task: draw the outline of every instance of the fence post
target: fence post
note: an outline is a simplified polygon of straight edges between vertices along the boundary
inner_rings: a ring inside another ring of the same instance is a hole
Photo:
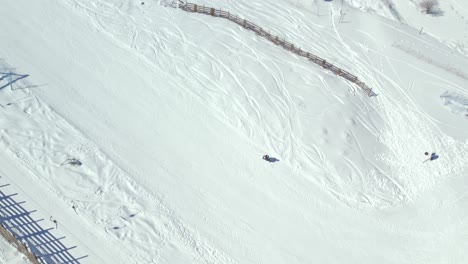
[[[247,27],[247,23],[245,18],[243,21],[243,27],[246,28]]]
[[[195,3],[194,8],[194,12],[197,12],[197,5]]]
[[[210,15],[213,16],[214,16],[214,8],[211,8],[210,11]]]

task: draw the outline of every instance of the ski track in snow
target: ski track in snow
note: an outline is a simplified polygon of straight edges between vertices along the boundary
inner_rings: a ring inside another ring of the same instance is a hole
[[[368,43],[355,41],[337,24],[333,3],[326,3],[330,11],[329,24],[301,25],[306,15],[297,9],[278,14],[269,9],[259,15],[263,21],[271,21],[265,26],[309,50],[316,50],[331,60],[350,68],[380,94],[374,98],[361,98],[355,94],[355,87],[290,54],[287,61],[282,58],[286,52],[229,22],[214,25],[212,17],[188,14],[151,3],[146,5],[168,15],[161,17],[145,16],[129,0],[119,5],[111,1],[66,0],[62,5],[87,17],[93,30],[101,31],[118,45],[153,67],[165,70],[168,78],[178,78],[179,90],[173,92],[185,96],[190,95],[217,114],[217,120],[247,140],[259,151],[268,150],[292,171],[293,177],[299,176],[321,186],[350,207],[366,210],[385,208],[414,201],[420,196],[450,178],[466,171],[465,158],[468,153],[468,142],[459,142],[442,133],[445,124],[430,115],[418,102],[413,91],[415,85],[398,74],[399,67],[407,67],[450,86],[453,91],[462,92],[467,90],[444,77],[435,76],[426,69],[371,48],[379,45],[377,38],[362,31]],[[178,216],[162,196],[147,189],[139,176],[144,173],[136,167],[119,167],[120,160],[112,160],[106,149],[119,153],[119,148],[104,137],[91,142],[77,124],[50,108],[33,93],[26,90],[3,91],[2,102],[13,101],[11,105],[2,105],[5,118],[0,124],[0,139],[5,148],[36,176],[34,180],[46,185],[65,202],[76,205],[78,215],[90,224],[97,225],[105,238],[125,251],[134,263],[142,262],[149,263],[163,261],[162,251],[175,246],[189,255],[194,262],[211,263],[237,263],[234,256],[230,256]],[[406,154],[429,151],[437,151],[441,161],[450,156],[451,165],[441,162],[422,163],[422,156]],[[239,14],[252,14],[250,10],[263,8],[256,1],[249,3],[228,3]],[[289,192],[309,197],[296,180],[274,179],[285,184]],[[406,42],[415,41],[412,35],[391,25],[385,25]],[[178,26],[183,17],[206,31],[194,32]],[[82,95],[71,88],[65,88],[71,96],[85,107],[91,106]],[[84,165],[79,168],[60,165],[66,158],[77,157]],[[162,19],[168,19],[173,28],[158,27]],[[324,102],[316,106],[309,103],[313,97],[320,97]],[[104,113],[97,113],[106,125],[112,125]],[[148,259],[147,248],[155,249],[154,259]],[[224,36],[210,42],[209,34]],[[418,39],[428,49],[433,44]],[[341,106],[347,106],[349,112],[341,113]],[[326,44],[332,41],[341,43],[333,47]],[[332,131],[327,123],[338,123]],[[159,171],[170,174],[162,165]],[[284,73],[287,69],[301,73]],[[253,67],[259,68],[254,72],[248,71]],[[252,250],[243,244],[244,251]],[[15,85],[28,85],[22,81]],[[281,3],[271,3],[279,8]]]
[[[177,241],[190,250],[193,257],[206,263],[237,263],[228,257],[199,239],[197,233],[178,219],[159,196],[143,188],[144,184],[138,182],[127,173],[112,162],[94,143],[89,141],[65,120],[28,91],[18,90],[11,93],[11,103],[3,109],[4,119],[0,124],[0,135],[1,143],[12,156],[19,158],[24,166],[29,169],[36,179],[47,185],[64,201],[77,207],[77,213],[87,221],[99,226],[106,234],[107,240],[119,244],[136,263],[143,261],[150,263],[157,261],[160,251]],[[60,165],[67,159],[72,157],[77,158],[85,164],[78,168],[68,165]],[[147,247],[156,250],[154,260],[146,259]],[[28,85],[16,82],[15,85],[26,87]],[[6,94],[2,93],[2,100],[8,100]],[[132,242],[132,249],[127,245]],[[12,128],[11,123],[18,125]]]
[[[224,35],[240,45],[234,51],[232,46],[225,43],[213,43],[226,47],[226,54],[241,53],[255,61],[259,62],[266,75],[273,79],[273,87],[267,87],[260,79],[241,68],[231,70],[232,66],[224,63],[227,57],[205,51],[197,52],[197,57],[188,59],[199,61],[189,65],[187,61],[179,58],[174,54],[171,59],[175,62],[171,67],[177,72],[182,82],[189,86],[191,82],[187,76],[198,81],[198,87],[191,87],[190,92],[220,114],[219,120],[236,130],[240,127],[242,132],[254,142],[257,137],[265,137],[265,146],[275,152],[282,160],[300,171],[306,167],[327,175],[339,175],[339,173],[329,173],[333,166],[322,166],[329,162],[323,153],[317,158],[316,150],[312,152],[303,139],[303,125],[299,116],[302,113],[289,94],[280,70],[273,69],[279,61],[271,61],[262,53],[250,47],[249,41],[265,41],[235,28],[221,30],[211,25],[210,20],[214,18],[191,14],[192,19],[206,26],[207,33]],[[155,35],[148,27],[151,23],[146,25],[138,22],[134,17],[122,12],[121,8],[104,1],[89,7],[86,1],[73,0],[74,5],[84,10],[100,30],[109,31],[109,35],[123,46],[127,45],[153,64],[154,59],[145,54],[145,44],[138,44],[137,35],[143,40],[148,39],[141,34],[151,34],[151,39],[155,39],[158,43],[152,43],[153,55],[156,48],[163,48],[166,54],[174,53],[165,43],[175,43],[173,39],[179,39],[187,49],[197,49],[195,43],[189,42],[177,25],[174,31],[163,31],[163,35]],[[387,185],[382,191],[394,197],[395,201],[409,201],[415,198],[419,192],[416,181],[404,182],[405,179],[394,178],[396,173],[389,173],[380,165],[370,161],[372,168],[364,177],[362,172],[355,171],[353,163],[345,159],[344,163],[356,175],[349,179],[359,185],[356,186],[344,184],[340,178],[329,179],[329,188],[336,189],[333,193],[352,192],[359,193],[368,192],[372,193],[381,187]],[[320,43],[315,44],[327,50],[336,57],[346,58],[351,54],[350,60],[357,74],[384,96],[386,88],[379,83],[385,83],[400,90],[401,94],[415,107],[407,92],[401,87],[402,81],[395,77],[399,84],[390,77],[376,69],[357,54],[343,39],[335,23],[335,12],[331,3],[329,4],[331,23],[334,34],[324,31],[317,31],[307,26],[300,29],[321,39],[330,37],[339,41],[345,48],[327,47]],[[379,111],[384,120],[396,120],[392,124],[398,127],[398,123],[409,109],[392,110],[394,102],[387,102],[379,98]],[[239,96],[234,88],[218,86],[219,90],[207,90],[205,83],[221,83],[234,82],[243,96]],[[271,117],[265,117],[265,111],[258,106],[263,105],[257,98],[268,99],[270,105],[276,120]],[[259,95],[257,87],[248,87],[244,85],[243,78],[255,79],[263,92]],[[300,24],[300,20],[296,19],[288,13],[281,15],[282,22],[293,24]],[[356,104],[356,115],[360,112],[368,113],[372,109],[367,106]],[[398,133],[390,133],[391,138],[380,137],[380,142],[384,144],[401,138],[394,138]],[[276,32],[289,32],[281,28],[286,23],[268,25]],[[391,167],[395,164],[392,156],[382,156],[382,161]],[[376,130],[372,125],[361,123],[374,135],[381,133],[382,128]],[[417,108],[413,108],[425,119],[437,126],[432,118]],[[220,110],[219,105],[231,105],[235,111]],[[353,141],[363,159],[369,161],[357,144],[358,140]],[[238,8],[240,15],[243,10],[257,7],[233,5]],[[400,150],[391,148],[392,144],[388,143],[389,153],[397,154]],[[173,20],[178,10],[168,10]],[[120,31],[115,32],[116,27],[109,27],[108,25],[126,25],[116,28]],[[295,63],[294,67],[303,68],[302,63]],[[328,94],[338,99],[335,91]],[[385,199],[382,204],[387,204],[392,199]],[[340,199],[351,196],[342,194]],[[389,67],[395,67],[386,59]],[[317,164],[318,158],[324,161]],[[242,66],[242,60],[236,66]],[[429,183],[425,188],[434,185]],[[210,65],[204,65],[207,60]],[[367,70],[373,68],[373,73]],[[350,200],[346,203],[356,203]],[[373,204],[378,205],[377,199]],[[299,17],[304,16],[298,12]],[[346,65],[352,65],[344,61]],[[403,175],[407,173],[400,171]],[[321,81],[326,86],[326,82]]]

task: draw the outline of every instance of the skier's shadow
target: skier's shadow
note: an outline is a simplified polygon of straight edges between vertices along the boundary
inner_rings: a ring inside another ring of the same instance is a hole
[[[280,161],[280,160],[274,157],[269,157],[269,158],[265,160],[272,163],[276,162]]]

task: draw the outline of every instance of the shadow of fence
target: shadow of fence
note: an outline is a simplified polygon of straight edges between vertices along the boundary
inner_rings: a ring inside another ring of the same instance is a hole
[[[15,244],[19,251],[26,255],[32,263],[80,263],[79,260],[88,257],[86,256],[75,258],[69,251],[77,247],[66,247],[61,241],[64,237],[57,238],[49,231],[54,228],[44,229],[37,223],[45,219],[34,220],[30,215],[35,211],[28,211],[21,206],[26,202],[18,202],[13,199],[17,194],[6,194],[0,190],[0,235],[4,236],[10,243]]]
[[[0,72],[0,86],[0,90],[9,86],[10,86],[13,91],[13,85],[16,81],[17,82],[22,79],[26,78],[30,75],[24,75],[11,72]],[[4,81],[6,81],[6,84],[1,84]]]
[[[361,81],[355,76],[349,72],[336,66],[329,62],[309,52],[305,51],[293,44],[287,41],[283,38],[279,38],[278,35],[274,35],[254,23],[240,17],[227,11],[204,6],[200,6],[196,4],[180,1],[173,1],[169,2],[165,1],[165,6],[177,8],[187,12],[199,13],[209,15],[215,17],[219,17],[227,19],[243,27],[248,30],[255,32],[258,35],[269,40],[270,41],[299,56],[304,57],[325,69],[355,84],[370,97],[376,95],[372,90],[372,88],[368,87],[365,83]]]

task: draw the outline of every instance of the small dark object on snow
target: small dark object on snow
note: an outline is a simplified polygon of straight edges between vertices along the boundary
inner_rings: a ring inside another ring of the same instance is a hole
[[[51,215],[50,217],[50,221],[51,221],[55,224],[56,228],[57,230],[58,228],[58,224],[57,220],[55,220]]]
[[[144,5],[144,2],[141,2],[141,5]]]
[[[279,161],[280,160],[274,157],[270,157],[269,155],[264,155],[262,158],[262,159],[272,163],[275,162]]]
[[[440,157],[435,153],[431,153],[430,156],[429,155],[428,151],[427,153],[426,151],[425,154],[427,156],[429,156],[429,158],[427,158],[427,159],[423,161],[423,163],[428,161],[432,161],[437,159]]]
[[[69,158],[71,159],[67,159],[60,165],[65,165],[69,164],[75,166],[81,166],[82,164],[83,163],[79,160],[75,158]]]

